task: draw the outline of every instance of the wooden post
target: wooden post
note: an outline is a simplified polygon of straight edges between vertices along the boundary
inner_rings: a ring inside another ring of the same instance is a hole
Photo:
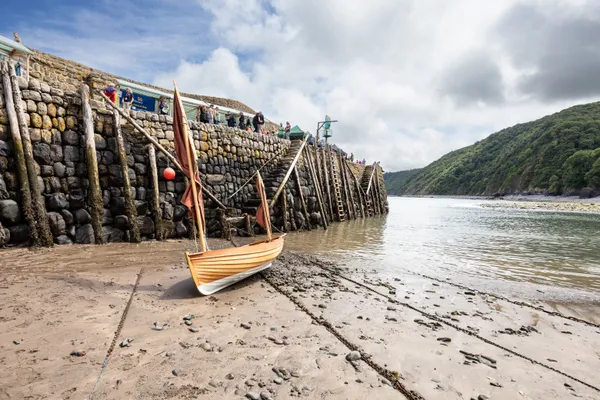
[[[90,205],[92,225],[96,244],[100,244],[104,243],[102,225],[104,210],[101,187],[100,189],[98,166],[94,136],[93,116],[90,104],[89,89],[86,84],[82,84],[80,88],[80,92],[82,103],[83,122],[85,139],[85,147],[87,167],[89,183],[89,190],[88,197]]]
[[[376,167],[375,178],[375,192],[377,200],[379,210],[379,214],[383,214],[383,210],[384,210],[381,191],[381,186],[379,176],[379,162]]]
[[[323,163],[323,167],[322,167],[324,174],[325,180],[324,185],[326,189],[328,203],[329,213],[329,222],[333,222],[334,218],[332,196],[331,197],[330,182],[328,168],[327,164],[328,162],[326,155],[327,148],[325,148],[322,155]]]
[[[142,242],[137,219],[137,212],[131,190],[131,185],[129,177],[129,168],[127,163],[126,152],[123,135],[122,134],[119,113],[114,111],[113,110],[114,123],[116,136],[117,148],[123,179],[123,186],[126,214],[129,220],[130,234],[131,240],[136,243]]]
[[[323,205],[322,194],[321,188],[316,176],[310,153],[306,150],[304,155],[308,165],[310,174],[316,194],[317,200],[319,207],[321,215],[322,224],[324,229],[327,229],[328,224],[327,223],[327,215],[325,209]]]
[[[15,154],[17,173],[20,184],[21,199],[22,201],[24,214],[27,221],[33,246],[40,246],[37,222],[33,206],[23,147],[20,131],[18,118],[15,110],[15,106],[13,100],[13,94],[9,71],[10,66],[6,60],[2,64],[2,77],[6,107],[12,136],[13,148]]]
[[[181,166],[175,157],[170,153],[157,141],[141,127],[126,113],[121,109],[112,103],[108,97],[102,92],[100,92],[101,96],[106,100],[108,105],[119,113],[139,132],[143,134],[151,143],[171,161],[176,168],[183,172]],[[205,194],[222,209],[227,210],[227,207],[220,202],[205,186],[202,186],[202,190],[204,194]]]
[[[354,199],[354,195],[352,189],[352,187],[349,181],[348,173],[347,168],[348,170],[346,159],[340,159],[341,166],[340,169],[344,178],[345,183],[347,192],[349,196],[349,209],[351,213],[353,219],[357,219],[357,215],[356,206]]]
[[[348,169],[349,174],[352,176],[354,181],[357,193],[361,215],[362,219],[366,217],[365,212],[365,207],[362,188],[357,178],[352,171],[349,166],[346,165]]]
[[[283,219],[283,228],[284,232],[288,232],[289,230],[289,225],[287,211],[287,197],[284,185],[283,196],[282,195],[281,198],[282,213]]]
[[[156,160],[156,154],[154,146],[150,143],[147,147],[148,151],[148,155],[150,162],[150,169],[152,185],[152,210],[154,215],[155,229],[157,234],[156,236],[159,241],[163,239],[159,232],[161,232],[160,228],[162,225],[162,215],[160,207],[160,202],[158,180],[158,172]]]
[[[347,182],[344,165],[343,164],[344,160],[342,155],[338,154],[337,160],[338,160],[340,176],[345,200],[346,208],[348,211],[348,215],[349,219],[354,219],[355,217],[353,208],[353,204],[351,208],[351,205],[349,191],[347,184]]]
[[[317,142],[315,141],[312,146],[314,150],[315,164],[317,166],[316,170],[317,178],[321,183],[322,181],[322,175],[320,167],[319,169],[320,163],[320,159],[317,146]]]
[[[50,247],[54,244],[45,205],[45,200],[41,192],[40,186],[38,182],[38,175],[34,158],[32,146],[23,108],[23,101],[17,78],[13,68],[9,68],[10,80],[11,82],[14,107],[17,117],[20,132],[24,158],[28,177],[32,203],[37,221],[37,225],[39,240],[41,245]]]
[[[303,141],[288,170],[277,190],[270,203],[270,208],[274,205],[285,186],[290,175],[291,175],[292,171],[296,164],[302,152],[305,147],[308,137],[306,135]]]
[[[302,191],[301,183],[297,169],[297,167],[294,168],[294,173],[298,192],[304,216],[306,220],[307,229],[311,231],[310,219],[309,215]]]
[[[255,236],[254,233],[254,231],[251,224],[251,219],[249,214],[245,214],[245,229],[248,235],[248,236],[252,237]],[[269,223],[270,225],[270,221],[268,221]]]

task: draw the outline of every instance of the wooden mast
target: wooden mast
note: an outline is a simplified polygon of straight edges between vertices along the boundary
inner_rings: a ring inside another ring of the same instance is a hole
[[[189,172],[190,176],[188,177],[190,180],[194,205],[194,209],[198,228],[198,233],[201,250],[202,253],[206,252],[207,248],[204,233],[203,219],[201,213],[198,201],[198,196],[196,188],[196,180],[195,180],[197,164],[194,159],[195,155],[195,149],[189,133],[189,128],[179,92],[174,80],[174,90],[177,95],[178,100],[178,104],[174,106],[179,108],[181,115],[185,146],[188,160]],[[193,159],[192,155],[192,151],[194,155]]]

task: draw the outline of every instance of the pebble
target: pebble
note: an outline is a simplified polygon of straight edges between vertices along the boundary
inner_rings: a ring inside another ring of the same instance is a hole
[[[225,377],[225,379],[229,380],[233,380],[234,379],[234,375],[232,373],[228,373]]]
[[[260,394],[259,394],[255,392],[250,392],[246,393],[246,398],[253,400],[260,400]]]
[[[279,377],[277,377],[272,381],[275,383],[279,385],[281,385],[283,383],[283,379]]]
[[[192,314],[188,314],[183,317],[183,320],[188,321],[190,321],[196,317]]]
[[[175,355],[175,352],[171,351],[169,352],[167,352],[165,356],[167,357],[171,357]]]
[[[13,344],[18,345],[22,342],[19,340],[15,340],[14,339]]]
[[[185,320],[185,324],[188,326],[191,326],[192,325],[192,321],[190,320]]]
[[[445,337],[439,337],[441,338],[437,338],[437,340],[444,343],[448,343],[451,342],[451,338]]]
[[[396,311],[396,308],[392,306],[388,306],[387,309],[389,311]]]
[[[85,356],[86,354],[86,352],[84,351],[73,351],[69,354],[72,356],[79,357]]]
[[[210,351],[212,348],[210,344],[205,342],[200,345],[200,346],[202,349],[206,351]]]
[[[131,343],[135,340],[132,338],[127,338],[120,343],[120,347],[122,348],[126,347],[130,347],[130,343]]]
[[[319,308],[326,309],[327,307],[326,305],[321,303],[321,304],[318,305]]]
[[[269,392],[265,391],[264,391],[260,393],[260,398],[263,400],[272,400],[272,396]]]
[[[199,329],[197,328],[192,328],[194,327],[190,328],[189,327],[189,331],[193,333],[195,333],[199,332]]]
[[[346,360],[349,361],[354,361],[359,360],[362,358],[360,352],[356,351],[352,351],[346,355]]]
[[[245,384],[250,387],[255,386],[256,382],[251,379],[249,379],[245,381]]]
[[[172,372],[172,374],[175,376],[179,376],[180,374],[180,370],[176,368],[177,369],[173,369]]]
[[[471,291],[465,291],[464,294],[468,296],[475,296],[476,294],[475,292]]]
[[[386,385],[391,386],[391,382],[387,379],[383,378],[382,377],[381,382]]]
[[[243,323],[241,323],[240,326],[245,329],[249,329],[247,330],[251,329],[251,326],[247,324]]]
[[[485,395],[481,395],[483,394],[479,395],[477,400],[489,400],[489,397]]]

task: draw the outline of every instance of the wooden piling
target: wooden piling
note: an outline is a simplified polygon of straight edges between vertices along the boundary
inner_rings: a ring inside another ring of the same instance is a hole
[[[316,177],[316,175],[310,154],[308,151],[305,151],[305,154],[304,154],[306,162],[309,167],[310,176],[316,193],[317,201],[320,210],[321,216],[322,225],[324,229],[327,229],[328,224],[327,221],[327,215],[323,204],[321,187]]]
[[[349,181],[348,172],[348,166],[346,160],[342,158],[340,168],[344,177],[345,184],[349,195],[350,205],[349,210],[351,210],[353,220],[358,218],[355,200],[351,182]]]
[[[283,194],[281,197],[281,202],[283,221],[283,228],[284,232],[289,232],[288,212],[287,211],[287,196],[285,188],[285,184],[283,187]]]
[[[344,194],[346,208],[348,212],[348,219],[355,219],[355,215],[354,206],[350,199],[349,187],[348,187],[346,174],[344,165],[345,161],[344,157],[340,154],[338,154],[338,160],[340,176],[343,190]]]
[[[301,183],[297,169],[297,167],[294,168],[294,173],[298,192],[304,217],[305,217],[306,222],[306,226],[308,230],[311,230],[310,219],[309,215],[302,190]]]
[[[164,239],[160,233],[160,228],[162,225],[162,214],[160,206],[159,188],[158,173],[155,148],[151,143],[147,147],[148,151],[148,155],[150,162],[150,168],[152,187],[152,211],[154,216],[154,220],[156,232],[156,236],[158,240]]]
[[[154,138],[149,134],[130,117],[130,116],[117,106],[113,104],[107,96],[104,93],[100,92],[98,93],[106,100],[108,105],[114,110],[118,112],[130,123],[131,123],[135,130],[143,134],[146,138],[151,143],[162,153],[170,160],[173,165],[183,173],[181,166],[175,157],[170,153]],[[224,210],[227,210],[227,207],[220,201],[203,185],[202,188],[203,193],[207,195],[218,207]]]
[[[251,237],[255,236],[254,233],[251,222],[251,218],[249,214],[245,214],[245,229],[247,234]]]
[[[123,177],[123,189],[125,204],[125,211],[129,221],[130,238],[132,242],[138,243],[141,242],[141,238],[137,218],[137,211],[136,209],[129,177],[129,168],[127,163],[126,152],[121,126],[119,114],[118,112],[113,111],[114,124],[117,144],[117,151]]]
[[[365,206],[365,201],[363,196],[363,192],[362,188],[358,179],[351,170],[349,166],[347,166],[349,174],[351,175],[354,181],[357,193],[361,217],[364,218],[366,217]]]
[[[104,243],[102,225],[104,210],[101,187],[100,189],[98,166],[94,136],[93,114],[90,104],[90,97],[89,88],[86,84],[82,84],[80,88],[80,92],[82,104],[83,122],[85,141],[85,148],[89,185],[88,199],[90,204],[92,225],[96,244],[100,244]]]
[[[10,79],[12,88],[14,107],[17,117],[20,132],[24,158],[28,177],[32,203],[37,222],[39,241],[41,245],[50,247],[54,244],[45,205],[45,200],[42,194],[38,180],[38,175],[34,158],[30,136],[25,117],[25,113],[23,106],[22,94],[18,85],[18,80],[13,68],[9,68]]]
[[[18,177],[20,185],[20,192],[24,215],[29,227],[31,242],[32,246],[40,246],[40,239],[38,231],[38,227],[32,200],[28,176],[18,118],[15,109],[13,98],[13,94],[9,70],[10,66],[6,60],[2,64],[2,79],[6,106],[9,122],[15,156]]]
[[[319,168],[322,168],[324,179],[324,183],[323,187],[325,188],[327,195],[327,204],[329,212],[329,221],[333,223],[334,217],[333,205],[330,186],[330,180],[327,163],[328,163],[328,158],[326,157],[327,153],[326,154],[326,149],[322,149],[322,158],[323,162],[321,167],[320,165]]]

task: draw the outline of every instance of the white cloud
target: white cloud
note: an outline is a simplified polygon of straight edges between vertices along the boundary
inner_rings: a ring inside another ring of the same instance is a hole
[[[237,99],[262,112],[275,123],[289,121],[313,132],[317,122],[327,114],[340,121],[334,125],[334,142],[358,158],[366,158],[369,162],[380,160],[387,171],[423,166],[447,152],[472,143],[504,127],[537,118],[591,98],[554,101],[539,99],[520,90],[522,79],[536,72],[536,66],[518,65],[493,30],[516,4],[540,5],[543,12],[560,17],[585,15],[592,4],[591,0],[508,0],[489,2],[477,0],[372,0],[367,2],[355,0],[189,0],[184,2],[148,0],[115,8],[116,0],[102,0],[98,9],[71,13],[72,17],[39,24],[21,36],[59,55],[127,76],[170,88],[174,78],[183,91]],[[485,60],[489,74],[478,69],[479,60]],[[463,89],[477,98],[467,102]],[[463,73],[464,65],[471,67],[474,73]],[[57,10],[56,15],[66,15],[66,10]],[[544,51],[553,52],[551,44]]]

